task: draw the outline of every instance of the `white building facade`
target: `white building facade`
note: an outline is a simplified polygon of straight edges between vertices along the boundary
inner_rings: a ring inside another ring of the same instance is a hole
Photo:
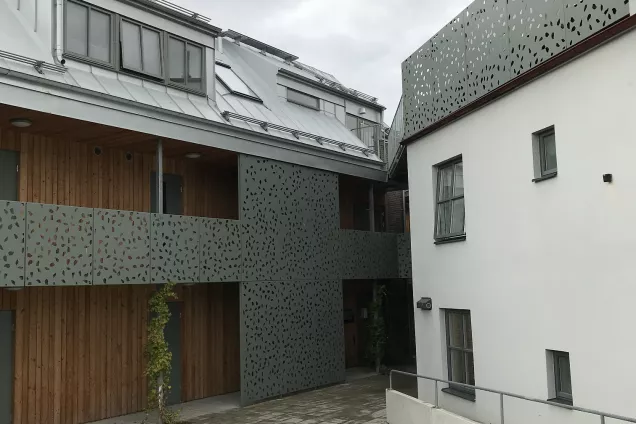
[[[408,159],[413,263],[414,299],[432,298],[433,310],[415,310],[418,374],[635,418],[636,364],[631,358],[636,342],[630,311],[636,291],[633,281],[633,258],[636,251],[636,233],[630,225],[636,213],[636,172],[631,162],[636,150],[633,140],[634,100],[636,93],[636,69],[634,17],[630,17],[628,4],[621,1],[613,22],[595,29],[595,34],[565,46],[579,46],[586,53],[573,55],[563,62],[553,53],[515,75],[513,54],[507,55],[509,76],[488,87],[469,84],[475,67],[469,43],[460,60],[466,62],[467,78],[450,77],[446,86],[462,81],[467,91],[435,90],[425,94],[427,64],[417,67],[417,60],[426,61],[426,45],[405,63],[405,93]],[[499,395],[440,384],[439,407],[479,422],[501,422]],[[599,416],[505,397],[505,423],[599,423]],[[433,404],[435,399],[434,383],[420,379],[419,398]],[[514,50],[515,37],[512,20],[501,25]],[[592,46],[589,41],[614,28],[612,40]],[[521,81],[512,91],[504,87],[535,71],[532,81]],[[421,109],[450,105],[455,95],[456,105],[428,114]],[[546,12],[557,14],[570,13],[566,7]],[[431,42],[440,44],[439,33]],[[475,96],[473,87],[484,89]],[[474,99],[458,98],[466,93]],[[569,54],[564,47],[559,56]]]

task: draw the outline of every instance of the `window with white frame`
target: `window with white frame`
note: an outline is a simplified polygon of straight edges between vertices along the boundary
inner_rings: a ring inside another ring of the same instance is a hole
[[[230,93],[243,97],[249,98],[254,100],[261,101],[260,99],[246,83],[232,70],[230,66],[218,61],[215,69],[216,77]]]
[[[475,382],[473,350],[472,328],[470,311],[464,310],[449,310],[445,310],[447,349],[448,381],[474,386]],[[469,396],[474,400],[474,389],[451,384],[449,387],[450,391],[460,392]]]
[[[68,0],[66,4],[66,26],[65,30],[66,52],[69,55],[110,66],[112,66],[113,62],[112,46],[114,17],[112,13],[103,10],[92,5]]]
[[[65,41],[65,55],[72,59],[125,72],[133,73],[137,76],[177,87],[198,94],[205,94],[205,47],[148,25],[93,6],[80,0],[66,0]]]
[[[439,241],[450,240],[454,239],[461,240],[465,238],[465,214],[464,191],[463,162],[461,157],[436,165],[437,174],[436,212],[435,231],[435,239]]]

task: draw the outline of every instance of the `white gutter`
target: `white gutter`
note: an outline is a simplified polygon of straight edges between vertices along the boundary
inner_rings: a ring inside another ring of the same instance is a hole
[[[64,0],[56,0],[56,23],[55,46],[54,59],[57,64],[61,65],[65,65],[65,59],[63,58],[64,34],[64,11],[63,4]]]

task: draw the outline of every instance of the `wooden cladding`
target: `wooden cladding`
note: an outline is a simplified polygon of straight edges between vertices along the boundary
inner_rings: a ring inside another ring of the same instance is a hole
[[[128,151],[115,148],[100,148],[100,154],[95,154],[95,145],[63,140],[21,132],[0,129],[0,149],[20,151],[19,201],[73,206],[150,212],[151,173],[155,168],[155,155],[151,153]],[[217,170],[213,164],[184,159],[165,158],[164,163],[164,172],[183,176],[183,215],[214,218],[238,219],[238,185],[236,169]]]
[[[83,423],[140,411],[146,407],[147,384],[143,375],[148,313],[147,302],[155,286],[133,286],[27,288],[18,292],[0,289],[0,310],[15,310],[15,348],[13,410],[13,424],[68,423]],[[208,284],[177,288],[179,299],[182,304],[182,400],[187,401],[240,390],[239,341],[239,309],[238,284]]]

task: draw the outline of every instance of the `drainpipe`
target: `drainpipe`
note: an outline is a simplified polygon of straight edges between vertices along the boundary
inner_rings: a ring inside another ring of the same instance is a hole
[[[55,44],[54,59],[57,65],[65,65],[65,59],[63,58],[64,34],[64,6],[63,4],[64,0],[56,0],[56,27]]]
[[[157,177],[157,194],[156,199],[157,203],[156,208],[156,213],[160,214],[164,214],[163,206],[164,202],[163,201],[164,192],[163,191],[163,144],[161,139],[158,139],[157,144],[157,149],[156,154],[157,164],[156,162],[157,169],[156,173]]]
[[[216,40],[217,40],[217,51],[219,54],[223,54],[223,36],[221,35],[219,35]]]

